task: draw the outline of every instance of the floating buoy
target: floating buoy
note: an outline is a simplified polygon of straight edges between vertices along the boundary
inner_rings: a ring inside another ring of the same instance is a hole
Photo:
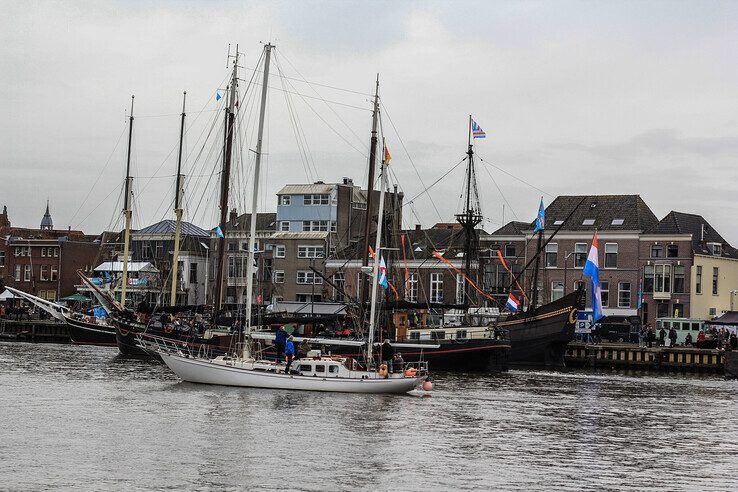
[[[422,383],[422,389],[425,391],[432,391],[433,387],[433,382],[427,379]]]

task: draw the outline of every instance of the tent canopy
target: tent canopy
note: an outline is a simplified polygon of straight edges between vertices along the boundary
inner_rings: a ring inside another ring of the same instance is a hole
[[[6,289],[1,293],[0,294],[0,302],[16,298],[17,297],[8,290]]]
[[[738,325],[738,311],[728,311],[720,316],[712,320],[708,321],[709,324],[724,325]]]

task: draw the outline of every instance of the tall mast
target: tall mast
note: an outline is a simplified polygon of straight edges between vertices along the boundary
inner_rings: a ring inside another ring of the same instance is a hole
[[[262,152],[263,135],[267,95],[270,64],[270,56],[273,45],[267,43],[264,47],[264,64],[260,111],[254,170],[252,200],[250,222],[249,244],[248,249],[246,309],[246,334],[250,334],[252,307],[255,245],[258,199],[258,192],[260,180],[260,167]],[[248,356],[248,344],[246,342],[244,352],[244,356]]]
[[[219,312],[222,306],[222,301],[225,264],[226,242],[225,234],[227,229],[229,192],[230,182],[232,150],[235,116],[235,108],[237,89],[238,47],[237,45],[234,62],[230,90],[229,104],[225,117],[225,138],[221,179],[220,210],[220,219],[219,226],[222,233],[223,237],[218,238],[218,250],[217,267],[214,304],[215,312]]]
[[[472,117],[470,114],[468,129],[468,149],[467,151],[468,161],[466,173],[466,184],[465,189],[466,199],[464,212],[456,215],[456,219],[463,227],[465,234],[465,247],[464,251],[465,267],[465,273],[469,280],[473,278],[471,267],[472,256],[476,242],[476,234],[475,227],[481,222],[482,218],[480,212],[479,199],[476,180],[473,155],[472,132]],[[469,306],[470,290],[470,286],[468,282],[464,282],[464,305],[467,310]]]
[[[385,190],[387,186],[386,169],[386,164],[384,156],[381,161],[380,174],[380,196],[378,208],[378,217],[375,244],[374,255],[372,285],[370,304],[370,315],[367,345],[367,359],[368,369],[371,369],[373,362],[373,355],[372,357],[373,348],[375,325],[377,306],[377,295],[379,275],[379,267],[381,256],[381,238],[383,222]]]
[[[364,246],[362,252],[362,266],[368,266],[372,212],[376,160],[378,115],[379,107],[379,98],[378,94],[379,88],[379,74],[377,74],[372,119],[372,126],[370,148],[369,164],[367,188],[367,206],[365,215],[364,238]],[[367,299],[367,288],[361,288],[361,308],[363,312]],[[363,279],[361,283],[365,283]]]
[[[183,212],[181,202],[183,187],[183,181],[184,177],[181,172],[181,168],[183,153],[183,139],[185,124],[185,116],[186,90],[183,94],[183,107],[181,117],[180,133],[175,194],[175,208],[174,210],[176,218],[173,259],[172,264],[171,291],[170,302],[170,306],[176,306],[176,298],[178,275],[178,261],[180,249],[180,243],[181,221]]]
[[[131,206],[132,184],[132,178],[130,174],[131,162],[132,134],[133,124],[134,116],[133,118],[134,94],[131,97],[131,110],[129,118],[129,130],[127,154],[126,176],[124,196],[124,208],[123,212],[125,217],[124,248],[123,257],[122,287],[121,288],[121,306],[125,307],[128,273],[128,257],[129,253],[130,237],[132,214]]]

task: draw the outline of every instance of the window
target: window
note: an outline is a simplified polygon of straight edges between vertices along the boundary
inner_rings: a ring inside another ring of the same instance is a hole
[[[722,252],[722,245],[719,243],[707,243],[707,245],[712,255],[717,256],[721,256]]]
[[[290,206],[291,204],[291,195],[282,195],[280,196],[279,197],[278,204],[282,206]]]
[[[164,249],[163,244],[157,241],[156,244],[156,258],[159,259],[163,258],[164,253]],[[57,256],[57,249],[55,249],[55,256]]]
[[[408,280],[408,288],[406,294],[406,299],[411,302],[417,302],[418,294],[418,273],[411,273]]]
[[[322,278],[316,274],[312,271],[298,271],[296,280],[297,284],[322,284],[323,282]]]
[[[312,369],[312,365],[308,364],[301,364],[299,368],[300,371],[303,372],[313,372]]]
[[[284,283],[285,278],[285,274],[284,271],[280,270],[276,270],[275,272],[274,270],[274,275],[273,282],[276,283],[280,283],[278,284]]]
[[[290,222],[288,221],[280,221],[279,224],[279,231],[289,231],[290,229]]]
[[[286,249],[285,245],[274,245],[274,257],[277,258],[285,258],[286,254]]]
[[[49,268],[48,265],[41,265],[40,270],[40,281],[48,281],[48,272]]]
[[[603,309],[605,307],[609,307],[609,281],[602,281],[601,284],[601,297]]]
[[[676,318],[681,317],[685,317],[684,309],[684,305],[681,303],[674,303],[672,307],[673,316]],[[682,323],[682,329],[687,330],[690,324],[686,323]]]
[[[584,219],[581,225],[588,226],[594,225],[595,221],[594,219]]]
[[[709,307],[709,316],[716,316],[716,311],[717,311],[715,307],[711,307],[710,309]]]
[[[329,221],[324,220],[322,221],[302,221],[303,227],[303,231],[318,232],[324,231],[328,231],[329,224],[328,223]],[[333,228],[333,222],[330,227]]]
[[[505,246],[505,257],[515,257],[516,255],[516,246],[513,244],[508,244],[506,245]]]
[[[17,282],[21,281],[21,265],[17,264],[15,266],[15,274],[14,278]]]
[[[321,302],[323,297],[319,294],[311,295],[313,294],[302,294],[298,293],[295,300],[298,302],[306,303],[313,302]]]
[[[713,267],[712,293],[714,295],[718,295],[718,286],[719,268],[717,267]]]
[[[644,324],[648,323],[648,314],[649,312],[647,303],[643,302],[641,307],[642,313],[642,324]]]
[[[24,272],[24,281],[30,281],[31,279],[31,265],[25,265]]]
[[[659,293],[671,293],[671,264],[658,264],[654,266],[655,275],[654,280],[654,292]]]
[[[564,294],[564,283],[560,281],[554,281],[551,285],[551,302],[555,301],[562,298]]]
[[[315,367],[315,372],[318,373],[325,373],[325,364],[316,364]]]
[[[232,241],[229,241],[227,246],[227,250],[230,251],[236,251],[237,249],[237,243]],[[158,244],[157,246],[157,255],[158,253]]]
[[[611,223],[611,225],[616,226],[622,226],[624,223],[624,219],[613,219]]]
[[[557,243],[549,243],[545,248],[545,268],[555,268],[557,265],[557,259],[558,247]]]
[[[584,289],[584,281],[580,280],[578,280],[574,282],[574,291],[581,290],[579,289]]]
[[[198,281],[198,264],[196,263],[192,263],[190,264],[189,273],[189,282],[192,283],[197,283]]]
[[[333,292],[333,300],[337,302],[343,302],[345,299],[344,293],[345,289],[345,272],[337,272],[333,274],[333,281],[334,285]]]
[[[46,257],[47,248],[41,248],[41,255],[42,257]]]
[[[298,258],[324,258],[324,246],[298,246]]]
[[[659,302],[657,305],[657,317],[659,318],[668,317],[669,315],[669,303],[667,302]],[[668,326],[664,328],[668,330]]]
[[[679,256],[678,251],[678,245],[672,244],[668,245],[667,246],[667,257],[672,258],[676,258]]]
[[[631,284],[628,282],[620,282],[618,285],[618,307],[623,308],[629,308],[631,304]]]
[[[151,258],[151,248],[149,244],[143,244],[142,249],[142,257],[143,259],[147,259]]]
[[[52,290],[48,290],[46,295],[46,299],[49,301],[54,302],[56,301],[56,291]]]
[[[443,286],[442,273],[430,273],[430,302],[439,303],[443,302]]]
[[[618,243],[605,243],[605,249],[604,268],[617,268],[618,264]]]
[[[330,226],[330,231],[332,232],[336,232],[337,230],[337,225],[336,221],[331,221]]]
[[[456,277],[456,296],[455,296],[457,304],[463,304],[465,295],[464,288],[464,284],[465,284],[463,276],[461,274],[457,274]]]
[[[673,290],[674,293],[685,293],[685,267],[682,265],[674,265],[673,269],[674,273]]]
[[[587,243],[576,243],[574,250],[574,264],[575,268],[583,268],[586,262],[587,254],[588,253],[587,248]]]
[[[702,294],[702,266],[696,266],[696,271],[695,290],[696,294]]]
[[[329,195],[325,194],[313,194],[311,195],[304,195],[304,205],[329,205]]]
[[[655,244],[651,246],[650,254],[651,258],[659,258],[663,257],[663,248],[661,245]]]
[[[643,288],[644,293],[649,292],[647,293],[653,292],[654,288],[654,265],[644,265]]]
[[[0,267],[6,266],[5,265],[5,260],[6,252],[4,251],[0,251]]]
[[[332,364],[328,366],[329,369],[329,373],[338,373],[339,368],[338,365],[337,365]]]

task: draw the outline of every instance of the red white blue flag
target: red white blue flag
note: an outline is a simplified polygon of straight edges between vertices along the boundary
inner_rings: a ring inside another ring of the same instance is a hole
[[[518,299],[511,293],[510,293],[507,300],[506,305],[507,308],[514,313],[520,310],[520,303]]]
[[[591,277],[592,295],[593,318],[595,322],[603,317],[602,307],[601,288],[599,277],[598,256],[598,248],[597,233],[595,232],[586,262],[583,271],[583,275]]]
[[[486,138],[486,134],[483,130],[477,123],[476,121],[472,119],[472,134],[473,138]]]
[[[380,257],[379,269],[378,274],[378,281],[380,285],[386,289],[389,287],[387,276],[387,270],[384,258]]]

